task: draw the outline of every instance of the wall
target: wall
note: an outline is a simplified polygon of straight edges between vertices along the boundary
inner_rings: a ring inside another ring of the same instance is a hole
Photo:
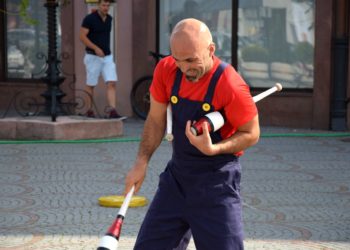
[[[347,86],[347,126],[349,130],[350,128],[350,47],[348,50],[348,69]],[[350,18],[349,16],[348,18],[348,22],[349,36],[350,36]],[[350,11],[349,9],[348,14]],[[350,16],[350,14],[348,15]],[[350,39],[350,37],[348,38]],[[349,8],[350,10],[350,7]]]
[[[314,74],[314,84],[313,100],[312,126],[311,128],[322,129],[330,129],[330,110],[331,94],[330,96],[332,74],[331,70],[332,66],[332,30],[333,20],[332,9],[333,1],[328,1],[316,0],[316,14],[315,21],[316,25],[315,30],[315,60],[314,65],[315,69]]]
[[[74,38],[76,34],[72,28],[74,25],[74,18],[72,14],[74,7],[71,3],[67,5],[62,7],[61,10],[61,26],[62,32],[61,39],[62,54],[60,56],[62,63],[62,67],[61,69],[65,78],[66,78],[61,87],[62,91],[66,94],[64,101],[74,103],[75,101],[75,67],[74,63],[75,59],[74,48]]]
[[[257,105],[259,113],[260,123],[262,125],[277,126],[299,128],[312,128],[312,95],[307,93],[287,93],[282,90],[282,92],[275,93],[272,95],[258,102]],[[255,95],[260,92],[252,91],[252,94]]]
[[[346,29],[349,47],[348,48],[348,66],[347,85],[347,127],[349,131],[350,129],[350,4],[348,0],[347,2],[347,11],[346,9],[344,10],[346,14],[347,12],[347,18]]]
[[[154,62],[153,58],[148,55],[148,51],[156,51],[156,0],[143,1],[145,0],[133,0],[133,66],[133,83],[139,78],[143,76],[148,74],[152,74],[154,66]]]

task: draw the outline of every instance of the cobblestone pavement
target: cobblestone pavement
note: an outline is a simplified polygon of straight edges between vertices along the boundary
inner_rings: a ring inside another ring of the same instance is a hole
[[[122,142],[90,143],[0,144],[0,250],[26,249],[55,250],[96,249],[100,238],[105,232],[113,221],[118,209],[101,207],[96,202],[100,196],[119,194],[123,191],[124,176],[133,162],[138,146],[138,141],[127,140]],[[333,137],[263,137],[257,145],[247,151],[241,159],[243,168],[242,179],[242,188],[246,249],[345,249],[350,249],[350,147],[349,138]],[[151,200],[155,192],[159,175],[170,156],[171,147],[168,142],[163,142],[151,161],[149,171],[140,194]],[[119,249],[132,249],[138,229],[148,206],[128,209],[122,232]],[[129,119],[124,124],[125,138],[138,136],[143,125],[141,121]],[[263,128],[266,133],[292,133],[296,131],[285,129]],[[189,249],[196,249],[192,240]]]

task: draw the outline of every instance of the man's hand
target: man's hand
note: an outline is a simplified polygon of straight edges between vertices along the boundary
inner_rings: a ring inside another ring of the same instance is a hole
[[[132,168],[129,171],[126,177],[125,182],[125,186],[124,195],[126,195],[131,189],[134,184],[135,186],[135,195],[139,190],[146,176],[147,164],[143,164],[139,163],[136,162]]]
[[[105,55],[103,51],[103,50],[98,47],[97,46],[94,50],[96,55],[100,57],[104,57]]]
[[[187,121],[185,133],[191,144],[204,154],[209,156],[216,155],[217,153],[216,147],[214,143],[213,145],[212,142],[209,132],[209,127],[208,129],[209,124],[206,122],[203,123],[203,134],[197,136],[193,135],[190,129],[191,127],[191,121]]]
[[[237,128],[237,131],[230,137],[213,144],[210,137],[209,132],[209,124],[203,122],[203,134],[198,136],[193,135],[190,130],[191,122],[188,121],[186,125],[186,135],[193,146],[194,146],[204,154],[210,156],[222,154],[229,154],[238,153],[244,150],[257,143],[260,135],[259,119],[258,114],[249,121]]]

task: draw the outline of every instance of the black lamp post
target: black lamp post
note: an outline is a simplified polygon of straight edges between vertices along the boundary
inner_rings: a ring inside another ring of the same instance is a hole
[[[41,79],[47,84],[47,90],[41,94],[45,99],[45,107],[44,114],[51,116],[51,121],[55,122],[58,114],[63,114],[62,104],[61,100],[66,94],[62,92],[59,86],[66,79],[60,75],[59,64],[62,62],[58,59],[57,52],[57,8],[59,5],[57,0],[47,0],[44,5],[47,9],[48,39],[48,50],[47,65],[46,76]]]

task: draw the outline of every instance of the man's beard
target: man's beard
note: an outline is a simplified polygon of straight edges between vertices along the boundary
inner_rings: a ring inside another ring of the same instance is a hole
[[[195,72],[195,73],[194,75],[190,75],[186,74],[185,76],[188,81],[193,82],[197,82],[199,79],[200,72],[197,70],[190,70]]]

